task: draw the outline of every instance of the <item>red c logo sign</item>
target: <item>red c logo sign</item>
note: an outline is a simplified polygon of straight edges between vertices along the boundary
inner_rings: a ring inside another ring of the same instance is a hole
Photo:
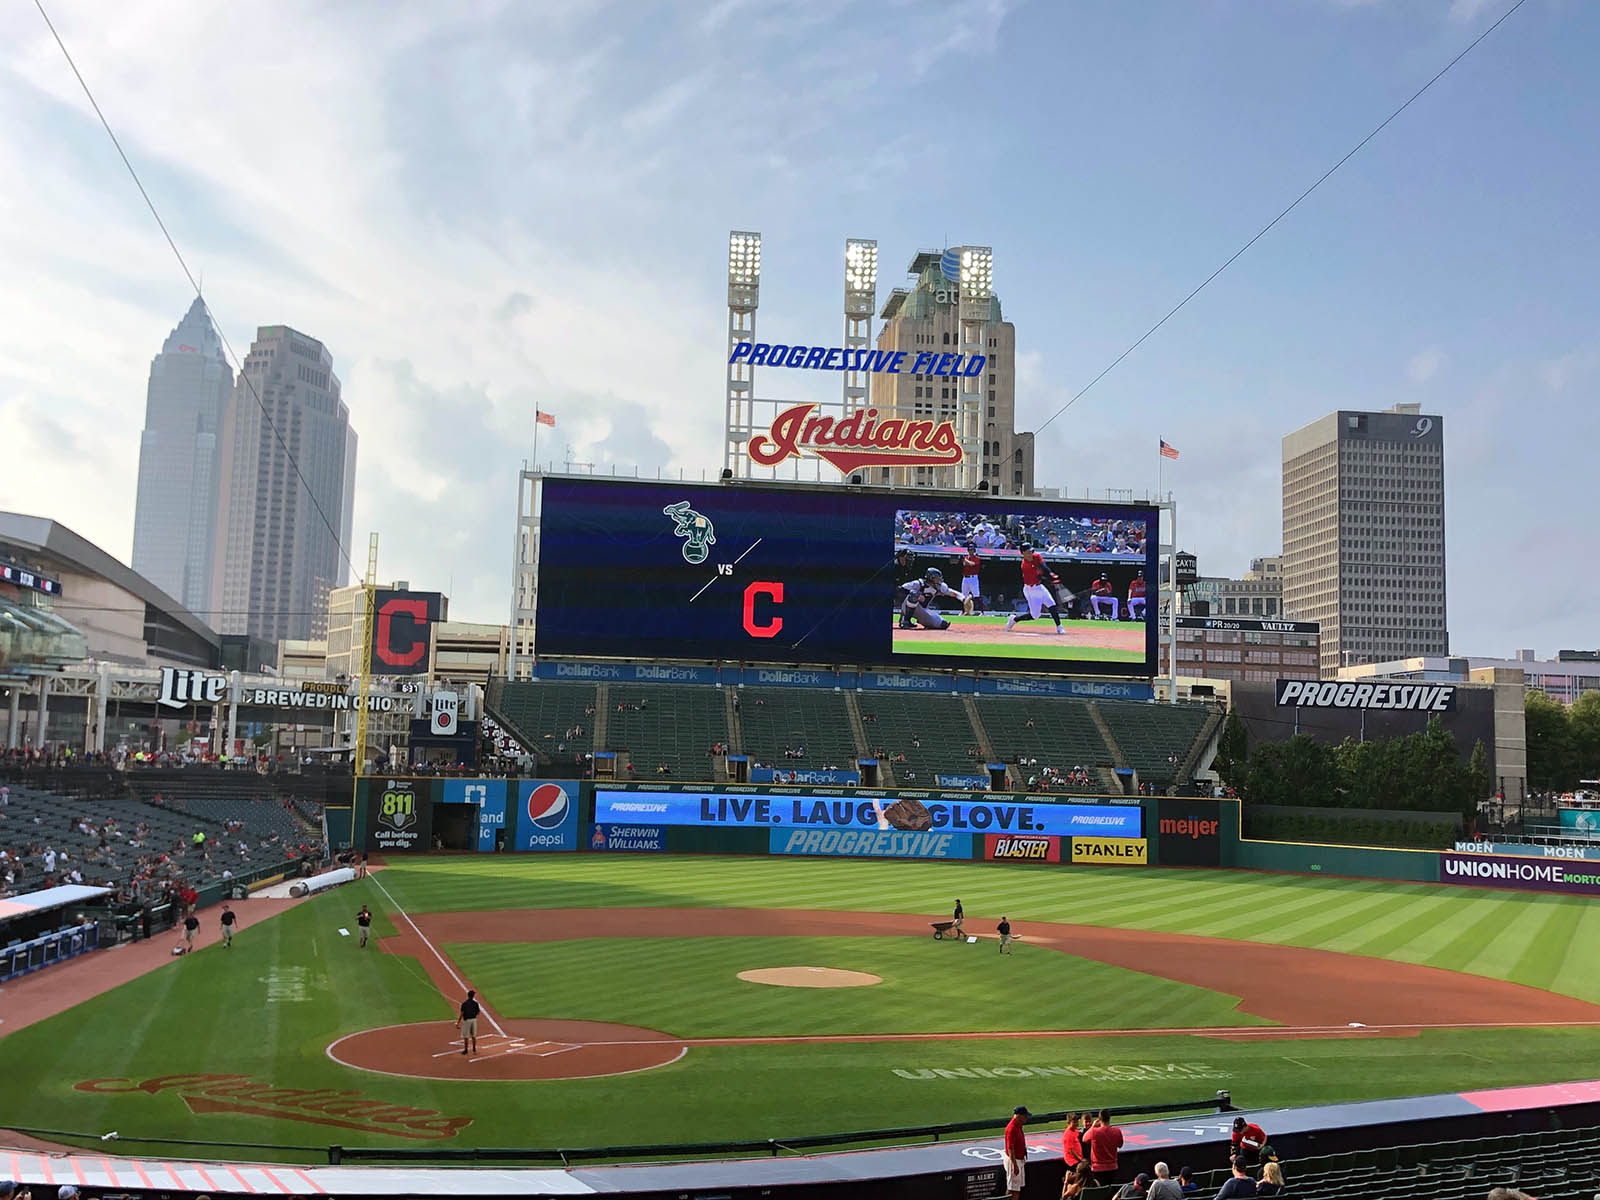
[[[743,627],[749,636],[757,638],[773,638],[781,631],[784,622],[782,616],[776,616],[765,622],[758,622],[755,613],[755,601],[758,596],[768,597],[774,605],[783,603],[784,587],[783,582],[770,582],[758,581],[748,584],[743,593]]]
[[[377,615],[374,655],[382,663],[395,668],[415,666],[423,660],[428,650],[427,624],[428,614],[428,601],[423,597],[409,598],[396,597],[384,602]],[[393,618],[398,615],[411,617],[413,628],[402,631],[407,635],[407,644],[402,646],[394,644]],[[422,631],[419,637],[416,626]]]

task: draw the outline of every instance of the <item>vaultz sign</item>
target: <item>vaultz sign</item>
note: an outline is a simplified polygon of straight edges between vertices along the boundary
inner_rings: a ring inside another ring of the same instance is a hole
[[[767,433],[752,436],[747,449],[752,462],[770,467],[809,451],[846,473],[866,466],[949,465],[960,463],[964,457],[953,421],[880,419],[877,408],[861,409],[842,419],[816,415],[817,403],[802,403],[778,413]]]

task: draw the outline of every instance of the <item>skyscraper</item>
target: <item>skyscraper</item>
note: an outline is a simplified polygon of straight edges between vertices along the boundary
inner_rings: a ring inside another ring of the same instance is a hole
[[[145,424],[141,437],[132,562],[133,568],[214,627],[217,620],[211,615],[214,554],[218,508],[219,426],[235,381],[202,300],[197,297],[152,361],[148,384]]]
[[[348,583],[348,550],[352,523],[356,443],[329,352],[321,342],[282,325],[261,327],[244,362],[222,425],[222,490],[227,502],[215,553],[221,632],[251,634],[271,641],[324,637],[327,632],[328,591]]]
[[[1444,483],[1442,417],[1421,415],[1419,405],[1403,404],[1385,412],[1336,411],[1283,438],[1283,604],[1287,618],[1321,622],[1321,673],[1326,679],[1343,666],[1449,652],[1446,603]]]
[[[981,395],[981,476],[994,491],[1009,495],[1029,494],[1035,488],[1033,435],[1015,430],[1015,325],[1003,320],[999,297],[990,297]],[[883,324],[876,344],[880,350],[908,350],[908,362],[920,351],[955,352],[962,348],[958,285],[943,274],[941,251],[918,251],[908,269],[917,279],[912,288],[895,288],[880,314]],[[957,421],[960,378],[881,373],[871,376],[870,403],[884,419]],[[873,468],[876,477],[866,482],[921,486],[958,486],[955,471],[943,467]]]

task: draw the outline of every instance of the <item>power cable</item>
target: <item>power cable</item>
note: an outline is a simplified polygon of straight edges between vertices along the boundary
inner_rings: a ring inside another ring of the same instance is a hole
[[[339,553],[354,576],[360,577],[338,532],[332,524],[253,382],[245,372],[225,333],[206,302],[200,287],[135,169],[40,0],[34,0],[36,7],[140,194],[223,345],[239,379],[244,381],[283,454],[287,458],[319,518],[328,530]]]
[[[1069,410],[1086,394],[1266,235],[1464,58],[1525,4],[1527,0],[1517,0],[1514,4],[1451,59],[1435,74],[1222,263],[1040,425],[1024,435],[1032,439]]]

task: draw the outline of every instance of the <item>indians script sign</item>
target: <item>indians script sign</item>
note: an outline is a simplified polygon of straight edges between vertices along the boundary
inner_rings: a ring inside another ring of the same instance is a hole
[[[818,404],[803,402],[778,413],[767,433],[754,435],[747,445],[752,462],[769,467],[809,451],[846,473],[867,466],[954,465],[964,458],[953,421],[880,419],[876,408],[866,408],[841,419],[816,415]]]
[[[174,1074],[137,1081],[125,1078],[94,1079],[76,1083],[74,1090],[104,1095],[143,1094],[154,1096],[166,1092],[178,1096],[193,1114],[246,1114],[411,1139],[432,1140],[455,1137],[473,1121],[467,1117],[450,1117],[434,1110],[409,1107],[372,1099],[357,1090],[328,1088],[307,1089],[278,1087],[237,1074]]]

